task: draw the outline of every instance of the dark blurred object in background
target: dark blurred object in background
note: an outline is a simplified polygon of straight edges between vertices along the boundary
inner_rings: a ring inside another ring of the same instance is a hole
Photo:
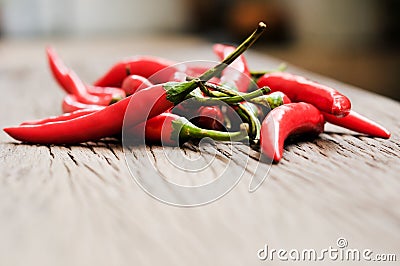
[[[265,21],[268,25],[268,30],[254,48],[293,64],[372,91],[400,100],[400,49],[400,21],[398,17],[400,10],[400,1],[396,0],[254,0],[205,0],[201,1],[187,0],[191,15],[189,19],[190,25],[189,29],[202,35],[213,42],[237,43],[249,33],[260,20]]]
[[[382,36],[382,41],[381,45],[392,48],[399,49],[400,43],[400,21],[399,17],[400,7],[400,0],[382,0],[384,1],[379,1],[381,9],[379,13],[379,18],[382,24],[381,32]]]
[[[254,27],[260,21],[265,21],[268,25],[268,31],[253,48],[303,68],[400,100],[400,22],[399,18],[400,8],[400,0],[210,0],[171,0],[167,1],[149,0],[144,1],[138,0],[14,0],[0,1],[0,33],[3,38],[13,38],[42,37],[89,38],[98,35],[107,39],[117,36],[170,35],[195,34],[212,42],[239,43]]]
[[[284,7],[280,2],[272,1],[254,1],[239,1],[234,3],[228,11],[226,19],[224,20],[226,29],[231,33],[235,41],[242,39],[252,31],[259,21],[265,21],[268,25],[268,34],[265,34],[260,40],[260,42],[273,43],[284,43],[290,40],[291,34],[290,19]]]
[[[268,33],[262,37],[261,42],[276,43],[285,43],[290,39],[291,35],[289,19],[286,8],[279,1],[257,0],[250,0],[246,1],[234,0],[229,1],[225,0],[204,0],[202,1],[188,0],[188,7],[191,13],[188,30],[194,32],[202,34],[206,37],[215,42],[223,41],[228,42],[237,42],[245,37],[252,31],[259,21],[265,21],[268,25]]]

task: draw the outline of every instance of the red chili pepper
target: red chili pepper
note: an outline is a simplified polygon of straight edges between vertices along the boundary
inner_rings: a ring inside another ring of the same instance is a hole
[[[202,128],[216,130],[223,130],[224,128],[223,121],[224,123],[224,116],[220,108],[221,107],[213,106],[201,106],[197,111],[194,116],[191,120],[194,124]]]
[[[123,80],[128,76],[133,74],[144,77],[148,79],[151,77],[153,78],[150,81],[155,84],[167,82],[172,80],[173,74],[179,70],[172,66],[177,63],[166,59],[157,57],[147,56],[138,56],[136,57],[130,58],[117,63],[113,66],[101,77],[94,83],[95,86],[108,87],[121,87]],[[152,77],[154,74],[162,70],[163,71]]]
[[[98,140],[104,137],[116,135],[121,132],[125,116],[130,118],[125,120],[126,127],[129,128],[134,126],[166,111],[183,100],[193,90],[197,87],[196,80],[182,83],[173,83],[159,84],[140,91],[122,100],[103,109],[93,113],[66,121],[37,125],[13,127],[5,128],[4,131],[14,138],[21,141],[42,144],[70,144]],[[126,109],[131,101],[135,104],[135,108]]]
[[[134,94],[138,89],[144,89],[153,85],[147,78],[137,75],[129,75],[123,80],[122,85],[122,91],[123,89],[127,96],[128,95]]]
[[[101,139],[101,138],[115,135],[121,132],[124,121],[127,128],[132,127],[164,112],[185,99],[190,92],[196,89],[199,81],[193,80],[188,82],[176,83],[168,83],[156,85],[140,91],[120,101],[94,113],[68,120],[40,125],[36,125],[4,128],[4,131],[14,138],[21,141],[45,144],[64,144],[77,143]],[[258,39],[266,28],[265,23],[260,23],[255,31],[231,54],[221,63],[202,74],[199,78],[202,80],[207,81],[220,73]],[[131,101],[135,106],[134,110],[127,110],[128,105]],[[242,101],[245,97],[232,97],[231,101],[240,99]]]
[[[113,102],[117,101],[127,96],[122,90],[118,88],[89,86],[83,83],[76,73],[71,70],[65,65],[61,59],[56,53],[54,49],[49,46],[46,50],[51,71],[56,80],[59,84],[67,93],[75,95],[80,102],[89,104],[108,105]]]
[[[190,122],[186,118],[170,113],[163,113],[150,119],[149,120],[130,129],[128,133],[124,133],[124,137],[140,138],[140,139],[144,137],[147,142],[156,143],[161,143],[164,145],[175,146],[179,145],[179,140],[198,139],[206,137],[222,141],[239,141],[245,139],[247,136],[247,127],[242,127],[240,132],[224,132],[199,128]]]
[[[361,133],[369,135],[374,137],[378,137],[387,139],[390,138],[391,134],[387,129],[375,122],[363,116],[352,110],[347,116],[340,118],[334,116],[323,112],[323,114],[327,122]]]
[[[79,77],[75,73],[71,71],[65,78],[73,95],[75,95],[79,102],[85,103],[88,104],[94,104],[106,106],[112,103],[121,99],[121,97],[118,97],[118,99],[113,99],[112,95],[108,94],[96,95],[90,94],[87,89],[86,86]],[[94,89],[92,86],[92,90]]]
[[[101,97],[105,97],[109,96],[112,98],[112,102],[111,103],[115,102],[126,97],[126,94],[124,90],[119,88],[109,87],[101,87],[90,85],[86,85],[87,90],[89,94]]]
[[[78,101],[76,96],[74,95],[68,94],[63,98],[62,107],[62,111],[65,113],[70,113],[75,111],[88,109],[93,110],[99,110],[104,108],[104,106],[93,104],[85,104]]]
[[[70,144],[97,140],[109,136],[115,135],[120,133],[123,125],[124,117],[128,105],[131,99],[137,106],[136,112],[129,112],[131,127],[147,119],[147,113],[149,118],[157,115],[165,111],[173,105],[172,101],[167,100],[168,95],[163,85],[158,85],[142,91],[94,113],[66,121],[51,123],[40,125],[13,127],[4,129],[4,131],[14,138],[20,141],[43,144]]]
[[[229,84],[233,83],[234,87],[236,87],[239,92],[247,92],[251,83],[251,77],[247,62],[244,56],[242,55],[234,61],[231,65],[232,68],[237,69],[235,70],[229,68],[225,69],[221,77],[221,83],[224,84],[228,83]],[[214,53],[218,56],[221,61],[224,58],[233,51],[235,50],[235,47],[227,45],[219,44],[214,44],[213,49]]]
[[[303,77],[281,72],[275,72],[263,76],[258,80],[257,85],[261,87],[264,86],[269,86],[272,92],[276,91],[280,91],[286,94],[293,102],[304,102],[311,103],[321,111],[332,114],[336,116],[344,116],[348,114],[351,108],[351,102],[347,97],[330,87],[311,81]]]
[[[72,91],[70,91],[69,84],[66,80],[65,76],[66,77],[70,71],[70,69],[66,67],[64,63],[52,47],[46,47],[46,52],[50,68],[53,75],[56,80],[61,87],[65,89],[68,93],[72,93]]]
[[[274,162],[279,162],[283,154],[284,142],[289,135],[300,134],[305,133],[317,135],[324,131],[324,117],[320,111],[311,104],[301,102],[299,103],[291,103],[284,105],[282,105],[272,110],[262,122],[260,143],[261,153],[274,160]]]
[[[206,129],[221,130],[224,128],[223,123],[225,118],[219,106],[192,106],[185,104],[180,104],[171,109],[172,113],[181,116],[185,117],[195,124],[195,125]]]
[[[103,108],[105,107],[99,107],[100,109],[84,109],[75,111],[70,113],[66,113],[59,116],[54,116],[47,118],[38,120],[28,121],[24,122],[20,124],[21,126],[28,125],[37,125],[49,123],[64,121],[70,120],[79,117],[89,114],[93,113]]]

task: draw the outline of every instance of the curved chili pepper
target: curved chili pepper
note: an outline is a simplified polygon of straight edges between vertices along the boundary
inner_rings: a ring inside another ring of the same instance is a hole
[[[363,116],[352,110],[347,116],[340,118],[334,116],[323,112],[323,114],[327,122],[352,130],[356,132],[362,133],[370,136],[383,138],[387,139],[390,138],[391,134],[387,129],[375,122]]]
[[[49,123],[64,121],[70,120],[79,117],[89,114],[93,113],[105,107],[99,107],[99,109],[86,109],[78,110],[68,113],[63,114],[59,116],[53,116],[48,118],[37,120],[27,121],[20,124],[20,126],[29,125],[37,125]]]
[[[237,70],[233,70],[229,68],[225,69],[221,77],[221,83],[225,84],[226,83],[230,84],[233,82],[238,91],[243,92],[247,92],[251,83],[251,77],[247,62],[244,56],[242,55],[231,64],[231,67]],[[221,61],[224,58],[233,51],[235,50],[235,47],[227,45],[219,44],[214,44],[213,49],[214,53],[218,56]]]
[[[324,128],[324,117],[320,111],[312,105],[304,102],[297,103],[291,103],[284,105],[282,105],[272,110],[262,122],[260,143],[261,153],[274,160],[274,162],[279,162],[283,154],[284,142],[289,135],[306,133],[316,135],[322,133]]]
[[[121,132],[125,117],[127,129],[164,112],[185,99],[190,92],[196,89],[199,81],[193,80],[188,82],[176,83],[168,83],[156,85],[140,91],[120,101],[94,113],[68,120],[40,125],[36,125],[4,128],[4,131],[14,138],[21,141],[45,144],[64,144],[77,143],[101,139],[104,137],[115,135]],[[267,26],[263,23],[260,23],[255,31],[231,54],[219,64],[204,73],[200,76],[201,80],[206,81],[219,74],[259,38]],[[128,105],[131,101],[135,106],[135,111],[127,110]]]
[[[221,141],[241,141],[247,137],[247,127],[242,127],[240,132],[224,132],[199,128],[183,117],[170,113],[163,113],[150,119],[143,123],[138,125],[131,129],[130,128],[128,133],[124,133],[124,136],[127,136],[131,138],[142,138],[144,137],[147,142],[156,143],[161,143],[164,145],[175,146],[179,145],[179,140],[200,139],[206,137]]]
[[[129,113],[131,126],[135,125],[146,120],[148,112],[150,118],[163,112],[173,105],[172,101],[167,100],[168,95],[163,85],[159,85],[146,90],[143,90],[139,93],[133,95],[94,113],[79,117],[70,120],[40,125],[25,126],[6,128],[3,130],[14,138],[20,141],[43,144],[67,144],[78,143],[97,140],[109,136],[115,135],[120,133],[123,125],[124,117],[128,105],[131,99],[139,108],[134,112]],[[153,103],[156,102],[150,110],[148,105]]]
[[[137,75],[128,75],[123,81],[121,87],[124,92],[128,95],[134,94],[138,89],[143,89],[149,87],[153,85],[147,78]]]
[[[104,108],[104,106],[93,104],[87,104],[79,102],[76,96],[74,95],[68,94],[63,98],[62,105],[62,111],[65,113],[70,113],[75,111],[88,109],[93,110],[99,110]]]
[[[223,130],[224,128],[223,124],[224,118],[224,116],[220,108],[221,107],[213,106],[201,106],[196,112],[191,120],[195,125],[200,127],[202,128],[216,130]]]
[[[70,69],[66,67],[64,63],[53,48],[49,46],[46,48],[46,52],[50,68],[53,75],[55,79],[61,87],[65,89],[68,93],[74,93],[70,90],[69,86],[69,83],[67,82],[65,77],[67,76],[70,71]]]
[[[63,62],[52,47],[47,47],[46,51],[51,71],[54,77],[59,84],[67,93],[75,95],[80,102],[88,104],[108,105],[127,96],[122,90],[118,88],[106,87],[101,87],[91,86],[84,84],[77,74],[68,68]]]
[[[131,127],[160,114],[166,111],[183,100],[193,90],[197,87],[197,81],[188,81],[190,82],[158,84],[140,91],[118,102],[96,112],[69,120],[39,125],[13,127],[5,128],[4,131],[14,138],[21,141],[26,142],[42,144],[68,144],[99,140],[104,137],[116,135],[121,132],[124,121],[124,115],[130,119],[125,119],[126,127]],[[231,102],[242,101],[236,95],[235,97],[223,99]],[[135,108],[127,110],[130,101],[135,104]]]
[[[123,80],[128,76],[133,74],[138,75],[144,77],[148,79],[158,72],[162,70],[164,71],[154,76],[150,81],[155,84],[167,82],[171,80],[175,72],[179,70],[172,66],[176,64],[176,63],[172,61],[158,57],[148,56],[139,56],[131,58],[119,62],[114,65],[101,77],[96,81],[94,83],[95,86],[108,87],[121,87]]]
[[[173,108],[172,108],[171,112],[177,115],[182,116],[188,119],[197,126],[202,128],[216,130],[220,130],[224,129],[223,122],[225,119],[225,117],[219,106],[193,106],[185,104],[179,104]]]
[[[348,114],[351,108],[351,102],[347,97],[330,87],[311,81],[303,77],[287,73],[279,72],[267,74],[258,79],[257,86],[269,86],[272,92],[276,91],[280,91],[286,94],[293,102],[304,102],[311,103],[321,111],[332,114],[336,116],[344,116]]]
[[[105,106],[117,101],[113,99],[112,95],[107,94],[97,95],[90,94],[87,89],[86,86],[78,76],[75,72],[70,71],[68,75],[64,77],[68,86],[70,91],[71,90],[73,95],[75,95],[79,102],[81,102],[87,104],[95,104]],[[119,96],[118,101],[120,98]]]
[[[108,98],[111,97],[111,102],[110,100],[109,104],[112,104],[126,97],[127,96],[124,90],[123,90],[119,88],[109,87],[101,87],[90,85],[86,85],[87,90],[89,94],[100,97]]]

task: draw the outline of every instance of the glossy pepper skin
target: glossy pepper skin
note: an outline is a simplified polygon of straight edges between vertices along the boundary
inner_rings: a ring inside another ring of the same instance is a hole
[[[99,107],[99,109],[85,109],[79,110],[72,112],[63,114],[59,116],[48,117],[48,118],[37,120],[27,121],[20,124],[21,126],[28,125],[37,125],[57,122],[70,120],[79,117],[89,114],[93,113],[104,108],[105,107]]]
[[[181,102],[194,90],[198,87],[198,80],[193,80],[179,83],[171,82],[155,85],[140,91],[122,100],[103,109],[93,113],[68,120],[40,125],[32,125],[4,128],[4,131],[14,138],[21,141],[42,144],[69,144],[97,140],[105,137],[120,134],[123,126],[129,128],[167,111],[175,105]],[[256,30],[231,54],[219,64],[208,70],[198,78],[205,82],[218,75],[230,64],[247,49],[259,38],[266,28],[265,24],[260,22]],[[226,101],[236,103],[237,101],[256,96],[254,94],[248,96],[227,98]],[[127,109],[130,102],[135,105],[133,111]],[[260,89],[261,93],[266,92],[266,89]]]
[[[191,121],[196,125],[202,128],[216,130],[221,130],[225,129],[223,124],[224,120],[225,119],[220,107],[216,106],[202,106],[196,111],[195,116]]]
[[[274,162],[279,162],[282,158],[284,147],[284,142],[288,136],[296,134],[305,134],[303,133],[317,135],[323,132],[325,123],[323,114],[316,108],[313,105],[303,102],[291,103],[284,105],[282,105],[272,110],[263,121],[261,129],[260,148],[263,155],[273,159]]]
[[[351,103],[348,98],[334,89],[299,76],[288,73],[280,72],[276,72],[264,75],[257,81],[257,86],[269,86],[272,92],[276,91],[280,91],[287,95],[293,102],[306,102],[312,104],[320,110],[327,113],[340,117],[346,116],[349,112],[351,108]]]
[[[112,105],[106,107],[96,112],[69,120],[46,124],[14,127],[5,128],[4,131],[15,139],[25,142],[43,144],[71,144],[97,140],[108,136],[112,136],[121,133],[125,115],[129,102],[132,100],[136,107],[134,112],[129,112],[129,122],[128,127],[136,125],[169,109],[174,105],[174,99],[170,99],[171,95],[167,90],[175,88],[173,86],[169,87],[161,84],[143,90]]]
[[[119,88],[109,87],[101,87],[90,85],[86,85],[87,92],[92,95],[102,97],[111,97],[111,103],[115,102],[126,97],[126,94],[124,90]]]
[[[179,140],[200,139],[200,138],[209,137],[215,140],[226,141],[239,141],[244,139],[248,136],[245,128],[238,132],[225,132],[203,129],[196,126],[183,117],[170,113],[163,113],[150,119],[145,122],[127,130],[130,131],[124,133],[124,137],[144,139],[145,138],[146,142],[157,143],[162,143],[163,145],[174,146],[179,146]]]
[[[67,94],[63,99],[62,104],[62,110],[64,113],[68,113],[75,112],[75,111],[88,109],[95,110],[99,110],[104,108],[105,106],[94,104],[87,104],[79,102],[76,96],[71,94]]]
[[[229,83],[235,86],[239,92],[248,92],[251,82],[251,78],[250,71],[248,66],[247,61],[243,55],[241,55],[230,65],[231,67],[224,70],[221,77],[221,84]],[[221,44],[216,44],[213,46],[213,50],[220,60],[224,59],[230,53],[235,50],[235,47],[227,45]],[[233,70],[232,68],[237,69]]]
[[[68,94],[73,92],[69,90],[69,87],[65,79],[65,75],[66,77],[70,71],[70,69],[66,67],[64,63],[53,48],[49,46],[46,49],[46,53],[51,72],[53,75],[55,79],[60,86],[61,87],[67,90]]]
[[[127,76],[132,75],[136,75],[144,77],[148,79],[158,72],[164,70],[159,74],[155,75],[150,81],[155,84],[167,82],[172,80],[173,74],[179,70],[172,66],[176,63],[175,62],[165,59],[159,57],[147,56],[138,56],[121,61],[112,66],[107,72],[96,81],[94,83],[95,86],[108,87],[121,87],[124,80]]]
[[[390,138],[391,134],[387,129],[375,122],[363,116],[352,110],[347,116],[341,118],[325,113],[323,113],[326,121],[332,124],[346,128],[352,130],[356,132],[365,134],[374,137],[378,137],[387,139]]]
[[[67,93],[75,96],[79,102],[86,104],[108,105],[111,103],[126,97],[125,92],[118,88],[109,87],[105,88],[87,85],[80,79],[78,75],[67,67],[52,47],[47,47],[46,51],[50,68],[52,73],[54,77],[58,83]]]
[[[125,95],[131,95],[135,93],[138,90],[144,89],[153,85],[149,80],[144,77],[137,75],[128,75],[123,81],[121,86],[122,90],[127,94]]]
[[[190,92],[197,88],[197,81],[189,81],[187,82],[158,84],[138,92],[118,102],[96,112],[69,120],[43,124],[4,128],[5,132],[15,139],[25,142],[43,144],[71,144],[98,140],[105,137],[120,134],[123,126],[129,128],[167,111],[177,104],[183,101]],[[223,100],[235,103],[241,101],[246,97],[250,98],[267,91],[263,89],[239,97],[228,97]],[[134,108],[127,109],[131,100]],[[205,100],[214,101],[213,97]],[[204,101],[204,99],[199,100]]]
[[[191,122],[200,127],[205,129],[222,130],[224,129],[223,122],[225,119],[223,112],[221,110],[220,106],[193,106],[185,104],[180,104],[176,106],[170,111],[174,114],[188,118]]]

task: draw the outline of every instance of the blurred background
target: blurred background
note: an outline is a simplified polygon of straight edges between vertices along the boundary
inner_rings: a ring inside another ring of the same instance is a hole
[[[18,39],[22,40],[54,37],[59,38],[89,38],[93,36],[135,36],[156,34],[169,35],[187,35],[199,37],[211,42],[219,41],[236,43],[244,38],[260,20],[267,22],[270,30],[255,47],[258,51],[278,58],[284,61],[327,76],[400,100],[400,21],[398,15],[400,11],[400,1],[396,0],[221,0],[171,0],[167,1],[151,0],[142,1],[134,0],[0,0],[0,48],[2,41]]]

